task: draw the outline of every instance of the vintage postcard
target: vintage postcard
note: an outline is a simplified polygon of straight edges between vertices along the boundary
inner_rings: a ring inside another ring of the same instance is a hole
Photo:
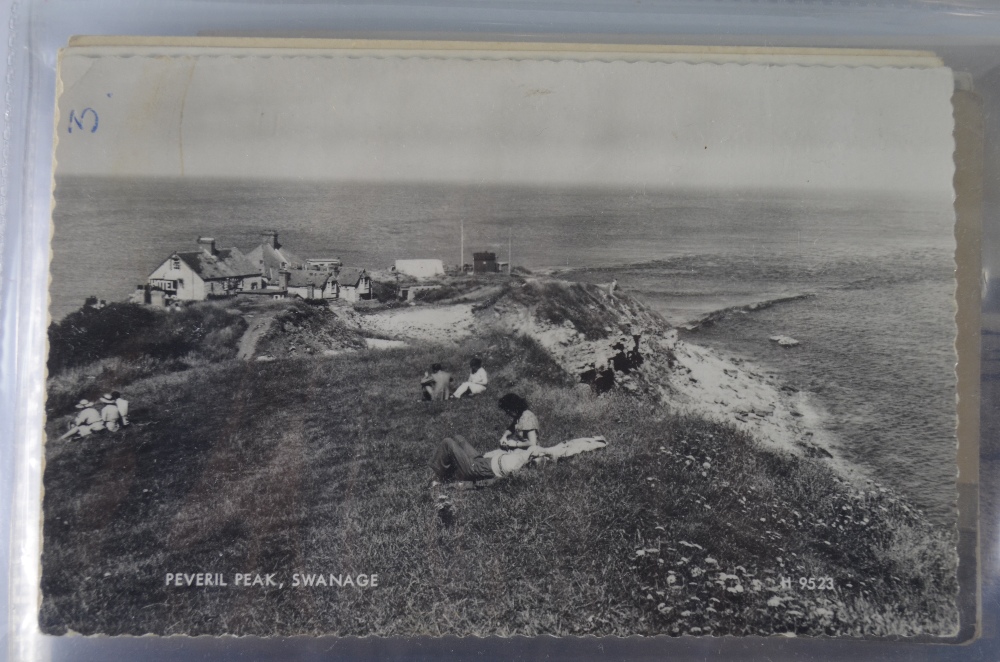
[[[558,636],[759,635],[950,638],[959,628],[959,512],[957,479],[954,75],[931,53],[657,48],[464,43],[77,40],[61,54],[53,209],[40,625],[43,632],[118,635]]]

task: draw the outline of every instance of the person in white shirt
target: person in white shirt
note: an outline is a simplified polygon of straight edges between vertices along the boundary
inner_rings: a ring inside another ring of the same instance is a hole
[[[101,410],[101,418],[104,423],[106,429],[110,432],[114,432],[119,429],[121,420],[121,415],[112,393],[107,393],[100,399],[100,403],[105,405]]]
[[[121,426],[129,426],[128,412],[129,414],[129,403],[127,400],[123,399],[121,393],[117,391],[113,391],[110,395],[119,412],[121,419]]]
[[[100,414],[93,403],[83,398],[75,407],[80,411],[74,420],[72,426],[59,440],[72,437],[75,435],[82,438],[88,436],[93,433],[105,429],[105,425]]]
[[[481,360],[477,358],[470,359],[470,376],[468,380],[460,385],[451,396],[457,400],[467,393],[471,395],[478,395],[485,392],[488,384],[488,376],[485,370],[482,366]]]

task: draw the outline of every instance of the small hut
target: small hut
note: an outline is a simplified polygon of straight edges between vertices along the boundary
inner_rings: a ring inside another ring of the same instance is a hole
[[[496,258],[496,254],[492,252],[477,252],[473,254],[474,261],[473,264],[473,273],[478,274],[499,273],[499,265]]]

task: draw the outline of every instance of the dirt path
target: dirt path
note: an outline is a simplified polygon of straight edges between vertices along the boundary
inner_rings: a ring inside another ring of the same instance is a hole
[[[238,358],[244,360],[252,360],[254,356],[260,338],[269,330],[273,321],[275,313],[271,312],[265,313],[258,313],[253,317],[248,317],[244,318],[248,323],[248,327],[240,341],[238,353]]]

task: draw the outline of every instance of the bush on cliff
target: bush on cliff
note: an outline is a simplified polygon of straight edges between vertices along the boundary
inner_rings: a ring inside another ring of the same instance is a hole
[[[172,312],[130,303],[112,303],[101,309],[84,307],[49,327],[49,346],[48,369],[51,376],[67,368],[114,357],[136,360],[146,357],[158,359],[175,359],[192,353],[209,360],[220,360],[235,356],[238,341],[247,325],[241,317],[227,313],[224,308],[210,303],[191,305]]]
[[[289,358],[297,355],[320,354],[327,350],[361,349],[365,347],[365,341],[349,328],[326,306],[320,306],[304,301],[293,300],[288,302],[274,317],[267,332],[258,341],[255,353],[259,356],[265,355],[278,358]]]

